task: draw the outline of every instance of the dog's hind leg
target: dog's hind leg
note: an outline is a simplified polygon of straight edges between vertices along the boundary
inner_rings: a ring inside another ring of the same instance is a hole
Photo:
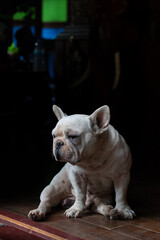
[[[113,208],[113,206],[103,199],[102,199],[98,197],[94,198],[93,202],[92,211],[98,213],[107,217],[111,216],[110,215],[110,212]]]

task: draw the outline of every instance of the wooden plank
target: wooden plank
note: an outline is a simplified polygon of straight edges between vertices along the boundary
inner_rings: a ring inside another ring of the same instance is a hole
[[[131,221],[130,224],[134,225],[135,226],[139,226],[149,230],[154,230],[152,231],[159,232],[160,234],[160,218],[145,218],[141,217]]]
[[[96,214],[92,213],[94,214],[89,213],[89,214],[84,215],[82,219],[81,217],[79,220],[85,223],[85,222],[101,227],[109,230],[122,226],[126,226],[127,222],[128,221],[115,220],[111,220],[106,217],[102,216],[103,215]]]
[[[129,223],[126,228],[125,226],[114,229],[113,231],[118,233],[120,234],[124,234],[124,236],[132,237],[137,239],[150,240],[160,240],[160,233],[155,232],[138,226],[129,225]]]
[[[78,236],[81,238],[89,240],[130,240],[132,239],[133,240],[134,238],[126,236],[125,236],[122,234],[114,232],[110,230],[88,222],[84,222],[82,219],[84,218],[77,218],[75,219],[71,218],[67,218],[63,216],[60,218],[56,220],[55,219],[55,215],[52,219],[52,217],[49,218],[49,222],[46,223],[55,228],[65,232],[68,233],[72,232],[73,235]],[[99,215],[96,216],[99,217]]]

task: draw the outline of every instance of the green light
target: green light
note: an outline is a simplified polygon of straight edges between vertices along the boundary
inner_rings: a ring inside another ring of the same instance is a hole
[[[67,1],[69,0],[42,0],[42,22],[66,22],[67,20]],[[35,7],[31,7],[27,12],[17,11],[13,16],[13,20],[23,20],[32,10],[32,19],[35,19]]]
[[[66,22],[67,20],[67,0],[42,0],[42,22]]]
[[[11,46],[8,47],[8,51],[7,51],[9,55],[17,54],[19,50],[18,47],[17,48],[13,42],[12,42]]]
[[[32,13],[32,17],[30,18],[35,19],[35,7],[30,7],[28,11],[26,12],[21,11],[17,11],[13,16],[13,20],[22,20],[28,15],[31,13]]]

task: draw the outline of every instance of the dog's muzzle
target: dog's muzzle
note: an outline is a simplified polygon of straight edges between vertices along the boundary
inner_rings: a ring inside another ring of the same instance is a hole
[[[78,152],[77,152],[75,147],[72,147],[72,148],[66,145],[65,142],[62,141],[64,140],[58,139],[57,140],[54,144],[54,153],[55,159],[56,161],[69,162],[73,164],[75,164],[79,162],[80,160],[78,156]]]
[[[56,149],[58,149],[65,144],[64,143],[62,140],[58,140],[56,143]]]
[[[56,142],[55,151],[56,160],[60,160],[61,156],[60,151],[61,148],[64,144],[65,143],[61,140],[59,140]]]

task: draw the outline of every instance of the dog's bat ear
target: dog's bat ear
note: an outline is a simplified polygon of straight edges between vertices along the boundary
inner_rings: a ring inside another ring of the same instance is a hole
[[[94,113],[89,116],[89,118],[91,122],[91,126],[94,132],[95,131],[97,133],[101,134],[102,133],[107,130],[110,120],[110,110],[108,106],[106,105],[103,106],[97,109]]]
[[[53,105],[52,110],[53,108],[53,111],[55,114],[58,120],[62,119],[63,117],[68,116],[64,113],[63,112],[61,109],[62,108],[57,107],[59,106]]]

